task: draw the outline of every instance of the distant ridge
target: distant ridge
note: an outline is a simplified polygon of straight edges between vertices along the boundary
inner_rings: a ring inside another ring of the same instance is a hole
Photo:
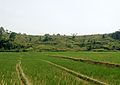
[[[56,34],[50,35],[51,34],[39,35],[30,35],[24,34],[13,32],[6,30],[2,27],[0,27],[0,51],[2,52],[6,51],[11,52],[23,52],[34,51],[38,52],[45,51],[54,51],[58,52],[65,51],[101,51],[119,51],[120,49],[120,31],[117,31],[113,33],[105,34],[86,35],[81,35],[73,34],[69,36],[65,35]]]

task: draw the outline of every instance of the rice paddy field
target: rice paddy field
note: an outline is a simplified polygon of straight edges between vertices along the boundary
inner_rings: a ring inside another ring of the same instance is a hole
[[[0,85],[120,85],[120,52],[17,52],[0,52]]]

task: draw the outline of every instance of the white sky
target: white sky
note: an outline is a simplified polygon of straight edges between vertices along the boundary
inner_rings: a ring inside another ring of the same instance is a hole
[[[0,26],[2,26],[9,30],[17,32],[20,32],[30,34],[39,34],[39,35],[47,33],[52,34],[57,34],[57,33],[70,35],[70,34],[74,33],[78,33],[80,35],[89,34],[106,33],[110,33],[118,30],[119,28],[120,30],[120,0],[0,0]]]

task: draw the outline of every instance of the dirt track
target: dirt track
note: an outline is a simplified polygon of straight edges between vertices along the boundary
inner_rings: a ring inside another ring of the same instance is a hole
[[[21,67],[21,61],[19,61],[16,65],[16,71],[18,75],[18,77],[20,81],[21,85],[31,85],[31,84],[28,79],[25,75]]]

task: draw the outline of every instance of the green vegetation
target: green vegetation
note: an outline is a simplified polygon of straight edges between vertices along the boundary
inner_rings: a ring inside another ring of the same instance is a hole
[[[100,34],[92,35],[78,36],[75,34],[71,35],[73,36],[59,35],[61,34],[53,35],[46,34],[42,36],[40,36],[28,35],[9,31],[4,29],[3,27],[0,27],[0,85],[53,85],[97,85],[101,83],[103,85],[120,85],[120,78],[119,80],[120,72],[120,68],[118,64],[120,65],[120,31],[117,31],[113,33],[107,34]],[[101,64],[95,64],[94,62],[99,62],[111,64],[112,63],[117,65],[117,66],[109,66]],[[84,59],[81,61],[74,61],[75,58],[82,59]],[[87,62],[81,62],[87,60],[93,61],[92,62],[94,63]],[[64,58],[69,57],[69,60]],[[58,57],[59,56],[63,56],[62,58]],[[56,56],[57,57],[50,57],[52,56]]]
[[[120,64],[120,52],[69,52],[71,53],[67,52],[59,52],[61,53],[57,52],[53,52],[55,53],[51,53],[49,54],[56,56],[54,55],[59,56],[71,57],[76,58],[80,58],[92,60],[98,61],[107,62],[113,63]]]
[[[57,34],[58,35],[53,34],[53,35],[46,34],[42,36],[40,35],[36,36],[32,35],[21,34],[21,33],[10,32],[2,27],[0,27],[0,51],[14,51],[18,52],[35,51],[39,52],[44,51],[56,51],[54,52],[63,51],[98,51],[96,52],[101,51],[99,52],[106,51],[119,51],[120,49],[120,31],[117,31],[113,33],[109,34],[103,34],[87,35],[81,36],[74,34],[70,36],[63,35]]]
[[[7,53],[3,54],[5,53],[0,53],[0,85],[20,85],[20,84],[16,71],[16,61],[17,63],[15,56],[14,58],[11,56],[15,54],[10,55]]]
[[[68,74],[68,73],[53,66],[48,64],[49,63],[44,62],[40,60],[39,61],[40,57],[38,60],[34,60],[30,59],[28,60],[24,59],[26,60],[23,59],[22,64],[22,66],[26,75],[27,75],[30,81],[31,81],[33,85],[84,85],[89,84],[88,82],[81,80],[76,77],[75,77],[72,75]]]
[[[110,85],[119,85],[120,83],[119,77],[120,75],[120,68],[116,67],[107,67],[103,65],[98,64],[94,64],[83,62],[74,61],[66,59],[51,57],[49,56],[55,55],[59,56],[74,57],[87,59],[104,61],[111,62],[112,58],[114,58],[114,62],[119,63],[118,61],[120,52],[21,52],[17,53],[13,52],[1,52],[0,55],[0,84],[2,84],[4,79],[6,85],[20,85],[20,81],[21,83],[18,73],[16,69],[16,65],[21,61],[21,67],[23,71],[23,72],[31,84],[32,85],[73,85],[94,85],[92,84],[98,85],[94,83],[87,80],[88,79],[84,80],[81,78],[79,78],[71,73],[70,73],[63,69],[60,69],[60,67],[58,67],[49,63],[50,62],[52,63],[68,69],[83,75],[97,80],[98,81],[106,83]],[[108,61],[108,56],[111,57]],[[116,58],[116,62],[115,60]],[[12,84],[11,82],[12,80]]]
[[[119,79],[120,73],[120,68],[111,68],[99,65],[95,65],[81,62],[78,62],[70,60],[61,59],[48,57],[47,56],[45,57],[46,56],[42,57],[42,58],[55,63],[62,66],[66,67],[75,71],[79,73],[81,73],[85,75],[87,75],[98,80],[105,82],[112,85],[112,84],[119,85],[120,81]]]

